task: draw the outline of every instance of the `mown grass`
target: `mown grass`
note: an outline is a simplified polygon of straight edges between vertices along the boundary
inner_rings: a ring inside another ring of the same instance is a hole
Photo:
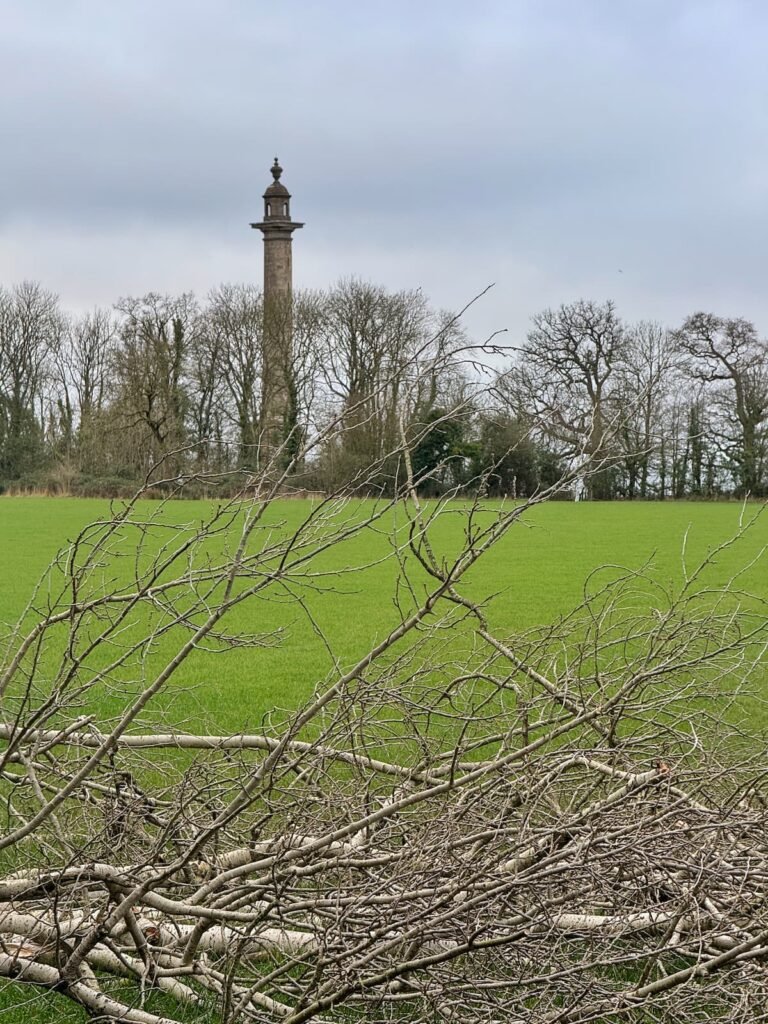
[[[687,564],[691,567],[735,532],[744,510],[738,504],[686,503],[655,504],[592,504],[552,503],[536,508],[469,572],[463,587],[474,600],[496,595],[488,605],[488,617],[493,627],[510,634],[551,621],[583,600],[585,578],[600,565],[639,568],[649,562],[661,581],[680,579],[685,534]],[[232,732],[257,728],[266,712],[299,705],[331,668],[330,656],[303,612],[287,601],[247,603],[235,612],[227,629],[285,629],[284,641],[277,647],[217,655],[195,654],[174,678],[169,695],[175,719],[197,732],[203,727]],[[350,663],[393,626],[398,615],[393,599],[397,565],[383,557],[389,552],[387,529],[393,524],[391,515],[374,530],[366,530],[321,557],[320,565],[328,570],[378,562],[360,572],[325,581],[326,591],[306,594],[308,607],[342,665]],[[99,500],[50,498],[0,498],[0,622],[12,623],[23,610],[32,588],[58,550],[77,535],[83,526],[106,513],[109,504]],[[762,516],[740,543],[722,552],[705,576],[713,586],[725,581],[737,568],[749,562],[768,541],[768,516]],[[438,551],[457,550],[464,526],[463,507],[457,504],[434,525],[433,542]],[[270,512],[271,521],[291,531],[308,513],[306,501],[281,501]],[[201,521],[211,509],[205,502],[172,503],[164,513],[168,520]],[[768,598],[768,562],[762,561],[748,571],[740,584]]]

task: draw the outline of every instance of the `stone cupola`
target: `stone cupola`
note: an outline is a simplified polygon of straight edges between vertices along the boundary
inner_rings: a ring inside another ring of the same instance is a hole
[[[279,181],[283,170],[276,156],[271,171],[274,180],[267,188],[263,196],[264,200],[264,220],[290,220],[290,194],[285,186]]]

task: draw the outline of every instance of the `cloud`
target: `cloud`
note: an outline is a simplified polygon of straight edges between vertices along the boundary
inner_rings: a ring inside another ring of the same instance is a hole
[[[297,217],[308,224],[296,237],[296,283],[315,287],[352,273],[394,286],[422,286],[440,306],[460,306],[490,281],[497,285],[471,317],[478,334],[506,326],[519,337],[533,311],[581,295],[616,298],[626,315],[679,319],[695,308],[712,308],[753,318],[768,331],[768,304],[760,274],[768,218],[766,106],[767,71],[760,51],[768,20],[763,4],[733,1],[536,0],[388,2],[265,3],[242,0],[115,4],[20,0],[10,6],[0,46],[0,85],[7,102],[6,149],[0,173],[0,274],[5,282],[31,276],[58,290],[65,305],[82,307],[146,290],[206,289],[222,280],[260,277],[259,239],[246,227],[259,213],[270,160],[279,153]]]

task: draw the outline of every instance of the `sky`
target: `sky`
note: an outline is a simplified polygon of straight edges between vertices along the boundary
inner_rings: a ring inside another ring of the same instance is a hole
[[[760,0],[167,0],[0,0],[0,75],[2,154],[0,161],[0,285],[35,279],[60,295],[63,307],[76,312],[147,291],[204,293],[221,282],[262,281],[262,237],[247,225],[260,218],[271,161],[279,155],[295,218],[307,225],[294,235],[294,286],[318,289],[351,275],[396,289],[420,287],[436,307],[456,310],[493,285],[464,317],[474,338],[506,330],[510,345],[522,341],[535,312],[580,298],[613,299],[626,320],[653,319],[674,326],[697,309],[750,319],[767,335],[768,161],[768,2]]]

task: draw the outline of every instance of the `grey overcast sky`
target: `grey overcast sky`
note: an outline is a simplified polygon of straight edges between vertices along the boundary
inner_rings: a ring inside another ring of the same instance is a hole
[[[511,341],[520,340],[534,311],[580,297],[613,298],[627,319],[658,319],[672,325],[697,308],[747,317],[768,334],[766,255],[768,228],[768,0],[161,0],[0,0],[0,92],[3,98],[0,173],[0,283],[36,278],[60,294],[64,306],[75,311],[148,290],[205,292],[219,282],[261,280],[261,240],[247,225],[259,217],[271,159],[278,153],[297,219],[307,222],[294,244],[294,281],[298,287],[320,287],[351,274],[396,288],[420,286],[438,307],[457,308],[490,283],[496,286],[466,317],[473,335],[508,327]]]

